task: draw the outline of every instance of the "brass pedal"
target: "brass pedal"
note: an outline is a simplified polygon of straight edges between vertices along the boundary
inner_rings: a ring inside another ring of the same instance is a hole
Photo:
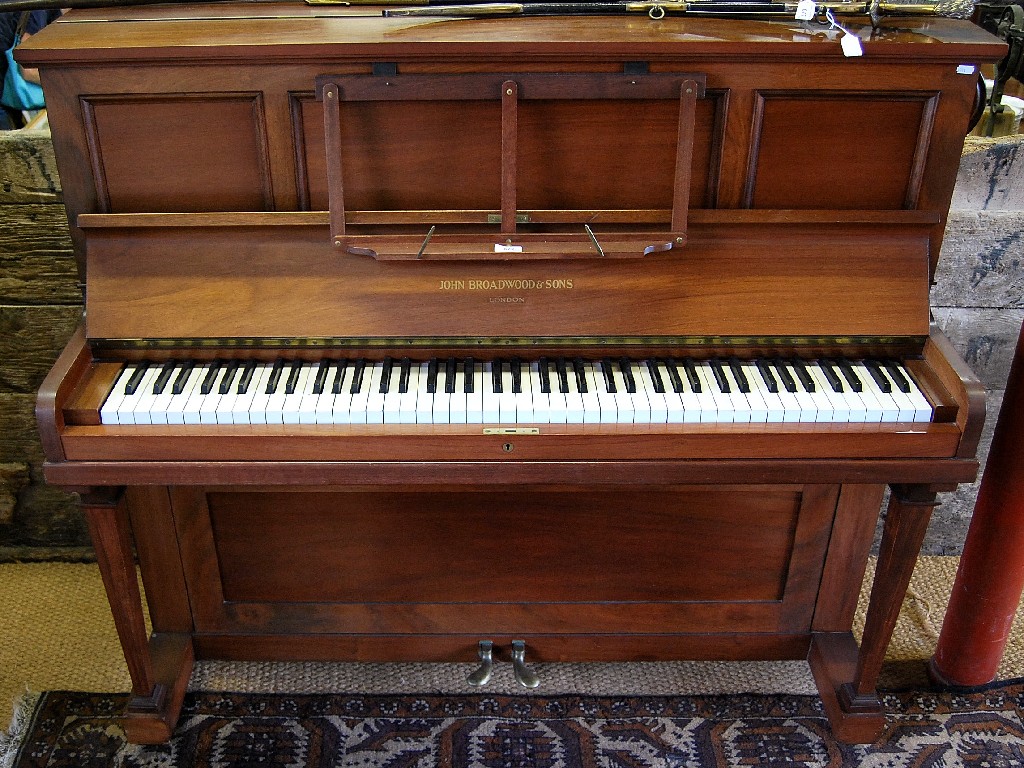
[[[478,655],[481,663],[479,667],[467,676],[467,682],[472,685],[477,686],[485,686],[489,681],[493,672],[493,642],[489,640],[480,640],[478,647]]]
[[[512,654],[513,670],[516,681],[523,686],[531,689],[536,687],[540,684],[539,676],[531,669],[526,665],[525,660],[526,646],[525,641],[515,639],[512,643]]]

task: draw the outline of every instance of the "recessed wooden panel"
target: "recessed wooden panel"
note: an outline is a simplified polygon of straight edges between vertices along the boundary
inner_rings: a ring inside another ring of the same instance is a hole
[[[261,97],[257,94],[221,94],[215,95],[84,97],[83,102],[97,194],[106,212],[185,212],[274,210]]]
[[[668,100],[558,100],[522,101],[519,106],[518,209],[563,209],[672,208],[679,102]],[[341,102],[341,112],[345,205],[348,210],[496,209],[500,208],[501,110],[499,101],[378,102]],[[298,99],[294,109],[301,206],[311,210],[328,210],[322,105],[311,97]],[[691,208],[708,205],[713,168],[716,101],[698,99],[690,187]]]
[[[755,119],[755,147],[749,171],[746,204],[752,208],[889,209],[913,208],[916,204],[935,104],[931,95],[842,94],[795,95],[789,94],[760,94]]]

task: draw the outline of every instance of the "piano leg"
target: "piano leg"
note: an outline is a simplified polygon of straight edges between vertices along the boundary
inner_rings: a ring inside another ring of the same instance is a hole
[[[841,740],[857,743],[870,743],[876,739],[884,727],[884,710],[875,688],[881,668],[933,509],[937,502],[935,489],[926,485],[897,485],[892,488],[860,650],[849,633],[835,632],[816,633],[813,637],[809,660],[834,733]]]
[[[157,633],[150,640],[147,635],[141,597],[133,554],[131,531],[123,488],[112,489],[104,488],[82,494],[82,504],[96,552],[104,585],[132,682],[132,698],[120,723],[132,743],[160,743],[168,740],[178,717],[194,660],[191,636],[186,633]]]

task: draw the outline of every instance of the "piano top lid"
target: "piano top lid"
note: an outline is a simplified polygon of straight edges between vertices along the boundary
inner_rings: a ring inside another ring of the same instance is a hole
[[[628,56],[661,57],[713,57],[717,60],[755,60],[768,56],[814,61],[843,60],[842,50],[826,26],[792,21],[767,21],[669,16],[655,22],[644,15],[458,19],[382,18],[380,6],[309,6],[303,2],[230,2],[73,10],[19,47],[18,61],[31,67],[73,59],[77,64],[172,60],[289,60],[383,56],[390,49],[400,50],[403,61],[423,56],[469,56],[546,55],[575,58]],[[888,17],[874,33],[867,18],[846,16],[841,23],[862,39],[865,61],[895,61],[974,63],[999,60],[1005,53],[1005,43],[969,22],[939,17]]]

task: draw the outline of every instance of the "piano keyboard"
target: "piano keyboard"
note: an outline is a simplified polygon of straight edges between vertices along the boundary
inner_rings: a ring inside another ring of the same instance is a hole
[[[125,364],[100,410],[101,424],[478,424],[625,423],[928,422],[933,409],[903,365],[889,361],[766,359],[751,360],[617,359],[544,358],[529,362],[513,359],[480,361],[469,358],[434,359],[426,362],[387,358],[382,361],[348,360],[255,362],[246,360]]]

